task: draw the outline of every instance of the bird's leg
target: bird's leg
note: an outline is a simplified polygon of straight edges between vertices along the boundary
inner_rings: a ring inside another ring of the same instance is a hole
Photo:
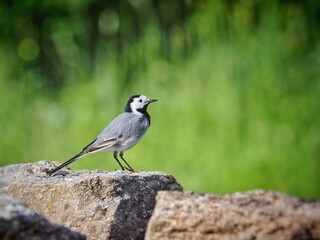
[[[117,156],[118,152],[115,151],[113,154],[113,156],[120,166],[123,171],[125,170],[125,169],[118,159]],[[121,156],[121,158],[122,158],[122,157]]]
[[[132,172],[134,172],[134,170],[127,162],[124,158],[124,156],[123,158],[124,153],[125,152],[121,151],[119,157],[120,155],[120,158],[124,161],[128,168],[125,168],[128,170]]]

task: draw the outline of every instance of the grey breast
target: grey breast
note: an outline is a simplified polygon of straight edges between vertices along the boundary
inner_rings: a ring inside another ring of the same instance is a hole
[[[130,138],[134,136],[138,138],[140,138],[144,135],[147,130],[149,126],[149,124],[148,120],[145,116],[128,113],[127,114],[126,112],[121,114],[112,121],[102,132],[98,137],[98,140],[113,138],[124,139]]]

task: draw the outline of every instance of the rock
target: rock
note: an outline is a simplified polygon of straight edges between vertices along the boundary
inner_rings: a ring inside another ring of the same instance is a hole
[[[9,165],[0,169],[0,192],[8,194],[22,200],[28,204],[30,208],[42,214],[51,221],[55,223],[61,224],[85,235],[90,239],[143,239],[148,221],[153,211],[155,203],[155,196],[159,190],[178,191],[182,191],[181,187],[172,176],[159,172],[141,172],[133,173],[126,171],[105,172],[101,171],[76,171],[66,170],[59,172],[63,175],[57,175],[50,178],[46,173],[52,169],[56,166],[48,162],[42,161],[38,163]]]
[[[4,240],[8,239],[15,239],[20,240],[27,239],[42,240],[40,239],[63,240],[81,240],[86,239],[84,236],[69,229],[59,225],[53,224],[48,221],[41,215],[27,208],[27,206],[21,202],[16,199],[6,195],[0,195],[0,238]]]
[[[257,191],[245,192],[222,196],[210,194],[202,194],[171,192],[159,192],[156,198],[157,201],[153,215],[149,222],[146,235],[146,240],[169,239],[221,239],[225,240],[242,239],[261,239],[265,240],[282,239],[320,239],[320,200],[304,200],[279,193],[268,191],[261,191]]]

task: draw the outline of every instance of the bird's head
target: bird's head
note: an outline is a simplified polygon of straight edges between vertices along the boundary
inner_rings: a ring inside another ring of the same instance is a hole
[[[125,108],[125,112],[130,112],[138,114],[142,114],[146,113],[148,105],[153,102],[159,101],[156,99],[150,99],[147,97],[143,95],[135,95],[131,97],[130,97]]]

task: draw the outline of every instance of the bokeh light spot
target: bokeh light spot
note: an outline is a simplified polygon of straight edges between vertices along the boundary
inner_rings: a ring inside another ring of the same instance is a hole
[[[26,61],[31,61],[37,58],[39,54],[40,50],[38,43],[33,39],[28,38],[21,40],[18,46],[18,53],[21,59],[25,60]]]
[[[113,10],[107,9],[100,14],[99,21],[99,28],[100,32],[104,34],[108,34],[112,35],[117,33],[119,28],[119,18],[118,13]]]

